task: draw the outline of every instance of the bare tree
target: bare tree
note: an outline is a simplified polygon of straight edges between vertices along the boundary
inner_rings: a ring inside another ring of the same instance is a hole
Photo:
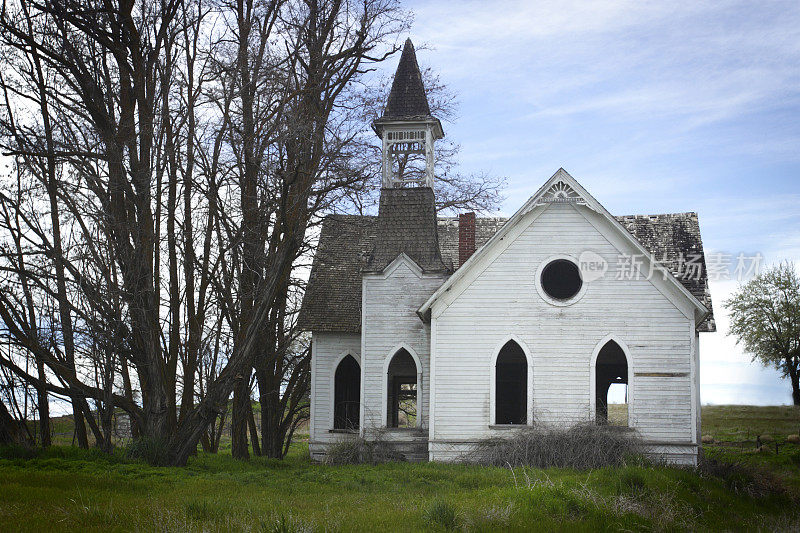
[[[187,87],[175,72],[193,73],[194,68],[191,43],[187,34],[196,30],[200,7],[185,9],[182,2],[69,2],[53,4],[22,1],[5,7],[0,17],[0,37],[9,53],[5,60],[19,67],[14,78],[1,80],[5,95],[3,144],[6,154],[15,157],[23,171],[46,189],[51,226],[44,228],[36,217],[40,204],[29,208],[6,195],[4,204],[8,211],[26,221],[19,233],[28,245],[25,254],[50,258],[55,266],[55,280],[44,274],[35,277],[41,301],[56,300],[59,310],[57,342],[45,343],[9,298],[0,299],[0,312],[10,339],[43,360],[59,385],[35,378],[34,384],[54,393],[67,392],[74,402],[79,442],[86,445],[79,416],[86,416],[98,443],[109,441],[94,421],[86,397],[94,400],[107,430],[109,412],[117,405],[128,411],[135,427],[149,437],[170,442],[176,424],[177,364],[181,350],[182,287],[178,284],[177,199],[180,171],[187,168],[177,157],[194,134],[186,124],[186,95],[193,99],[196,86]],[[84,332],[81,349],[96,382],[90,386],[75,367],[75,328]],[[69,214],[69,230],[77,242],[69,254],[61,245],[62,210]],[[168,286],[161,290],[162,234],[166,233]],[[129,366],[136,371],[135,382],[141,390],[141,406],[134,398]],[[116,367],[121,370],[124,394],[115,393]],[[4,366],[25,375],[11,360],[3,360]],[[182,69],[174,68],[177,57],[187,57]],[[166,328],[162,328],[162,307],[167,308]],[[30,102],[38,106],[38,113],[30,113]],[[186,388],[190,405],[195,391]],[[185,196],[191,197],[191,187],[185,187]],[[183,234],[190,240],[191,229]]]
[[[14,173],[0,189],[0,334],[10,347],[0,353],[0,368],[36,393],[42,437],[49,436],[48,398],[57,397],[71,401],[78,443],[111,449],[113,410],[122,409],[130,416],[133,435],[162,443],[172,464],[184,464],[200,442],[208,451],[216,451],[226,419],[232,420],[234,456],[248,456],[248,429],[255,452],[282,458],[298,423],[307,417],[310,347],[294,326],[315,225],[324,211],[361,209],[370,203],[377,162],[371,151],[375,143],[368,131],[371,92],[364,88],[371,66],[397,52],[396,36],[408,27],[408,18],[394,0],[218,0],[187,3],[176,0],[107,0],[47,2],[18,0],[4,3],[0,15],[1,70],[0,149],[14,161]],[[477,182],[476,189],[458,185],[459,197],[441,193],[442,208],[489,206],[497,199],[497,181]],[[251,403],[252,378],[258,386],[262,426],[258,436]]]

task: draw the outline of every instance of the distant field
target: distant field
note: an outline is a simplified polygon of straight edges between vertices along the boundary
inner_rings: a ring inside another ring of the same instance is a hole
[[[609,424],[613,425],[626,426],[628,421],[627,422],[628,412],[628,408],[627,404],[608,404],[608,418]]]
[[[788,435],[797,434],[800,429],[800,408],[791,406],[704,406],[702,413],[702,430],[704,435],[713,437],[715,442],[704,446],[705,453],[709,457],[724,461],[748,465],[766,469],[778,476],[788,485],[800,492],[800,446],[785,441]],[[756,450],[757,443],[762,439],[762,450]]]
[[[53,445],[62,446],[70,446],[74,445],[74,424],[71,415],[65,415],[51,418],[52,429],[51,434]],[[230,416],[228,416],[227,421],[223,429],[223,434],[220,440],[220,449],[225,450],[230,448]],[[128,431],[117,431],[112,432],[112,441],[117,446],[124,446],[128,443],[130,439]],[[295,440],[301,441],[308,438],[309,430],[308,420],[300,423],[295,431]],[[256,424],[260,432],[260,408],[257,402],[253,402],[254,406],[254,417]],[[36,421],[29,421],[32,434],[38,431],[38,425]],[[91,445],[95,443],[93,435],[89,432],[88,436]],[[118,410],[117,416],[125,416],[121,410]]]
[[[800,430],[800,408],[791,406],[748,406],[728,405],[726,406],[704,406],[702,410],[702,432],[720,441],[755,441],[757,435],[769,434],[782,442],[788,434],[798,434]]]
[[[307,444],[298,441],[285,461],[254,459],[248,462],[235,461],[228,454],[200,454],[185,468],[158,468],[128,461],[120,450],[112,456],[60,446],[39,453],[0,448],[0,531],[383,531],[449,530],[472,531],[577,530],[800,530],[800,446],[784,443],[786,434],[797,431],[798,410],[791,408],[756,408],[723,406],[703,409],[704,433],[714,434],[722,443],[706,447],[706,454],[726,463],[698,470],[634,465],[583,472],[566,469],[526,470],[445,464],[404,464],[333,466],[312,463],[307,456]],[[756,451],[746,437],[767,431],[782,443],[778,451]],[[724,465],[734,461],[763,469],[750,471]]]

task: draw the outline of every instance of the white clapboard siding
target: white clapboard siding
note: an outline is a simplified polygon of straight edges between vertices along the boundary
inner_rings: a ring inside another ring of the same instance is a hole
[[[442,275],[432,275],[422,274],[416,265],[401,255],[381,275],[365,275],[363,279],[362,314],[362,374],[364,378],[362,383],[363,427],[367,429],[382,427],[385,423],[384,407],[386,383],[385,369],[388,357],[393,356],[399,346],[403,346],[418,357],[421,367],[422,380],[421,387],[421,404],[417,407],[421,427],[427,427],[430,369],[430,327],[422,321],[416,313],[417,309],[439,288],[446,278]]]
[[[327,333],[315,332],[312,338],[312,364],[310,439],[312,445],[331,442],[337,439],[337,435],[330,432],[333,427],[332,403],[333,399],[333,378],[338,362],[346,355],[350,353],[357,361],[360,357],[361,337],[358,333]]]
[[[533,359],[533,410],[535,422],[566,423],[590,419],[590,361],[599,342],[610,335],[622,341],[630,352],[634,373],[687,373],[686,377],[629,377],[634,389],[629,413],[631,424],[648,440],[686,443],[693,442],[692,345],[694,335],[690,320],[651,282],[645,279],[614,279],[620,253],[635,253],[634,249],[619,250],[578,210],[587,208],[553,203],[525,229],[446,307],[434,304],[435,354],[433,441],[442,443],[466,441],[499,434],[490,428],[491,360],[498,347],[513,334],[525,344]],[[535,287],[537,267],[554,255],[568,255],[577,259],[583,251],[594,251],[606,260],[611,268],[604,278],[589,283],[581,299],[570,306],[554,306],[544,301]]]

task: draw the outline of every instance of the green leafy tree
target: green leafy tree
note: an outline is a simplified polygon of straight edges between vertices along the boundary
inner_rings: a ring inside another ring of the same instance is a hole
[[[786,261],[760,274],[741,286],[735,294],[724,303],[731,316],[731,324],[728,332],[735,336],[744,349],[765,366],[772,366],[781,371],[784,378],[789,378],[792,386],[792,396],[794,405],[800,405],[800,279],[793,263]]]

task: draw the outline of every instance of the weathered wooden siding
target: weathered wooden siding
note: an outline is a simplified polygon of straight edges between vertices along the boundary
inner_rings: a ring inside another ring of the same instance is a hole
[[[340,436],[329,431],[333,428],[333,415],[331,411],[332,399],[332,379],[339,361],[344,354],[352,354],[357,360],[360,358],[361,338],[360,334],[342,333],[321,333],[317,332],[312,335],[312,365],[310,428],[310,446],[312,456],[320,452],[320,448],[325,444],[337,440]]]
[[[630,422],[647,440],[687,443],[695,441],[693,432],[692,355],[693,328],[689,319],[647,279],[614,280],[620,252],[631,253],[635,250],[618,250],[587,218],[572,205],[552,204],[525,228],[445,310],[433,308],[435,320],[434,404],[432,441],[447,449],[450,444],[498,434],[490,428],[490,361],[496,349],[512,334],[523,340],[533,357],[534,421],[550,423],[567,423],[590,418],[590,360],[597,343],[611,333],[626,344],[631,353],[634,373],[687,373],[681,377],[629,377],[633,380]],[[566,254],[576,258],[587,249],[599,254],[609,263],[609,271],[602,279],[589,283],[583,297],[573,305],[558,307],[544,301],[535,288],[537,267],[553,255]]]
[[[393,264],[386,268],[388,275],[368,275],[363,278],[362,353],[362,414],[363,426],[366,430],[383,427],[385,418],[383,408],[386,383],[384,374],[388,357],[392,356],[401,344],[418,356],[422,369],[422,399],[418,409],[422,427],[427,427],[430,369],[429,365],[430,345],[430,327],[421,321],[416,311],[444,281],[446,277],[439,275],[423,275],[403,260],[394,269]]]

